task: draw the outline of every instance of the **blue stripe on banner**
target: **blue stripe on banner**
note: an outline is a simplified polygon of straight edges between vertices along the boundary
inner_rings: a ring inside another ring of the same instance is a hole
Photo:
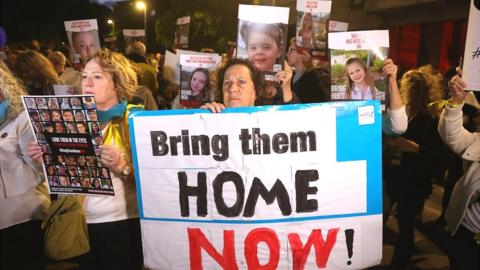
[[[212,113],[208,110],[204,109],[176,110],[148,111],[138,111],[131,114],[129,118],[129,125],[136,184],[139,215],[141,219],[170,222],[212,223],[239,224],[272,223],[289,222],[293,222],[339,218],[356,217],[380,214],[382,213],[381,153],[381,124],[382,120],[380,102],[376,100],[369,100],[367,101],[339,102],[312,104],[300,104],[277,106],[268,106],[233,108],[227,108],[221,113],[251,113],[265,111],[284,111],[304,109],[314,107],[335,107],[337,114],[337,162],[360,160],[366,160],[367,166],[367,211],[362,213],[294,218],[255,220],[250,221],[242,220],[207,220],[185,219],[157,218],[149,218],[144,216],[139,172],[139,168],[135,141],[134,128],[135,117],[144,117],[166,115],[184,115],[202,113]],[[374,117],[375,121],[373,124],[363,125],[359,125],[358,107],[369,106],[374,106]]]
[[[144,220],[154,221],[171,222],[197,223],[222,224],[258,224],[281,223],[287,223],[309,221],[331,219],[350,218],[354,217],[371,216],[363,213],[361,214],[346,214],[336,215],[320,216],[316,216],[293,218],[272,219],[256,220],[220,220],[216,219],[216,220],[207,219],[203,220],[189,219],[162,218],[151,218],[147,217],[141,218]]]
[[[343,107],[337,107],[337,162],[357,160],[367,160],[367,214],[379,214],[383,212],[382,203],[381,163],[381,124],[382,120],[381,113],[381,109],[379,101],[359,101],[355,102],[343,102]],[[359,125],[359,120],[357,108],[362,106],[375,105],[374,114],[375,120],[374,124],[364,125]]]
[[[141,190],[140,181],[139,169],[137,153],[136,146],[135,134],[134,132],[135,128],[134,127],[135,119],[134,117],[141,113],[146,111],[136,111],[131,113],[130,113],[128,121],[129,121],[129,125],[130,141],[132,153],[132,160],[133,162],[136,187],[138,207],[139,214],[139,218],[143,219],[144,217],[142,194]]]

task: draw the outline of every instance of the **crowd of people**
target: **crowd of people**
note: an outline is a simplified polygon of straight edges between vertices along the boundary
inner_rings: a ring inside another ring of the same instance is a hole
[[[88,196],[83,200],[91,247],[90,252],[78,258],[81,269],[141,269],[143,261],[141,237],[127,119],[129,113],[137,109],[162,110],[178,108],[179,84],[168,77],[161,55],[149,55],[144,44],[136,41],[125,54],[104,49],[92,50],[92,46],[81,47],[83,66],[81,71],[74,70],[67,56],[60,50],[10,48],[5,61],[0,61],[0,199],[1,258],[2,269],[41,269],[45,263],[40,225],[42,213],[50,200],[41,165],[45,152],[34,140],[34,131],[30,129],[28,116],[22,107],[21,95],[52,95],[54,85],[72,85],[95,97],[99,125],[89,128],[102,131],[101,164],[110,170],[115,196]],[[451,252],[447,254],[453,269],[478,269],[478,245],[473,238],[480,232],[480,107],[474,95],[464,91],[465,85],[459,74],[448,78],[428,67],[410,70],[401,75],[392,58],[383,62],[382,74],[387,78],[386,110],[383,116],[384,146],[383,181],[385,186],[384,201],[386,218],[391,212],[391,206],[395,205],[399,228],[391,269],[408,269],[414,250],[414,225],[432,191],[433,180],[441,183],[447,179],[446,175],[453,174],[453,163],[463,159],[465,166],[456,169],[450,193],[446,192],[445,214],[439,218],[445,220],[452,234]],[[225,108],[285,104],[331,102],[329,71],[314,64],[308,51],[298,50],[295,37],[290,41],[282,70],[275,73],[275,81],[266,81],[262,71],[272,71],[286,45],[276,42],[283,33],[278,27],[244,24],[242,30],[249,55],[248,59],[226,58],[213,74],[205,69],[196,69],[190,75],[188,88],[201,103],[201,107],[220,114]],[[349,100],[376,99],[376,91],[361,61],[353,58],[346,62],[349,82],[346,93]],[[302,36],[302,43],[313,44],[308,36]],[[78,132],[81,127],[67,127],[67,132]],[[62,118],[86,117],[73,114]],[[92,185],[81,180],[77,185]],[[251,27],[255,27],[256,33],[249,33]]]

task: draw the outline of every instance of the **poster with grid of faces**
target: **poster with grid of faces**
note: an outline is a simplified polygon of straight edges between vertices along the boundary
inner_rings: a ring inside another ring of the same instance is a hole
[[[99,146],[103,144],[103,138],[98,120],[95,101],[93,96],[77,95],[70,96],[22,96],[24,105],[29,115],[31,125],[35,134],[36,139],[43,151],[44,172],[47,178],[50,192],[55,194],[114,195],[113,187],[109,169],[100,163],[100,150]]]

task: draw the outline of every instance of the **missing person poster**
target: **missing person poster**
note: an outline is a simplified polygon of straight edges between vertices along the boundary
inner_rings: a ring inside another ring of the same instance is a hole
[[[382,252],[381,136],[381,109],[378,101],[359,101],[353,102],[279,106],[268,106],[228,109],[216,114],[203,110],[144,111],[136,113],[129,120],[138,199],[145,267],[152,269],[364,269],[380,263]]]
[[[197,108],[206,103],[213,102],[215,95],[214,86],[211,81],[211,75],[218,66],[220,62],[221,58],[219,54],[203,55],[196,55],[182,54],[180,57],[180,104],[188,108]]]
[[[254,66],[265,74],[265,79],[274,82],[276,73],[282,70],[285,58],[286,50],[288,46],[287,41],[287,31],[289,15],[289,8],[268,6],[250,5],[239,5],[238,20],[239,18],[237,37],[237,58],[249,59]]]
[[[123,29],[122,33],[123,33],[124,38],[126,47],[128,48],[130,46],[135,42],[140,42],[145,43],[145,30],[143,29]]]
[[[339,21],[329,20],[328,27],[329,25],[329,32],[344,32],[348,31],[348,22],[343,22]]]
[[[97,20],[95,19],[86,20],[66,21],[64,23],[67,35],[68,40],[70,45],[70,59],[74,65],[77,70],[79,70],[81,66],[89,57],[93,56],[98,49],[100,49],[100,40],[99,38]]]
[[[374,30],[372,31],[363,31],[349,32],[329,33],[329,43],[331,67],[331,90],[332,100],[364,100],[375,99],[384,101],[387,88],[387,81],[382,73],[383,61],[388,58],[389,40],[389,34],[387,30]]]
[[[24,105],[29,115],[31,124],[38,144],[42,147],[44,153],[43,158],[44,166],[50,192],[55,194],[114,195],[113,187],[109,169],[101,165],[100,158],[100,151],[99,146],[103,144],[103,139],[97,116],[95,100],[93,96],[84,96],[76,95],[74,96],[23,96]]]
[[[297,48],[305,48],[311,50],[315,49],[320,50],[327,50],[327,40],[328,20],[330,16],[332,1],[320,0],[297,0],[297,15],[296,34]]]
[[[467,84],[465,90],[480,91],[480,23],[480,0],[471,0],[471,4],[470,8],[468,24],[466,44],[464,56],[463,68],[462,70],[463,72],[462,77]]]
[[[174,43],[176,48],[181,49],[187,49],[189,46],[189,36],[190,20],[190,16],[186,16],[177,19],[175,33]]]

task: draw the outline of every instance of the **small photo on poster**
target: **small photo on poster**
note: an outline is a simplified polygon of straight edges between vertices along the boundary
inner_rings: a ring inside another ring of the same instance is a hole
[[[180,57],[180,104],[185,107],[190,108],[197,108],[206,103],[212,102],[214,99],[214,94],[213,85],[210,78],[215,68],[219,65],[221,58],[218,54],[213,54],[209,55],[205,54],[201,55],[182,55]]]
[[[250,5],[239,5],[237,43],[237,57],[247,59],[258,69],[265,74],[265,79],[271,81],[275,81],[276,72],[282,71],[287,47],[287,32],[289,12],[289,8],[281,7]]]
[[[54,194],[108,195],[113,196],[114,192],[109,170],[100,163],[100,147],[103,143],[103,139],[97,118],[95,102],[93,96],[22,96],[24,105],[27,110],[36,139],[43,151],[44,171],[48,178],[50,192]]]
[[[306,49],[310,51],[314,49],[321,50],[327,49],[327,38],[328,22],[331,10],[331,1],[321,0],[297,0],[297,15],[296,34],[297,48]]]
[[[66,21],[64,23],[67,36],[70,46],[70,58],[76,69],[80,68],[81,64],[94,55],[96,51],[100,49],[100,40],[99,38],[97,20],[95,19],[90,19],[86,20]]]
[[[190,16],[186,16],[177,19],[175,33],[174,43],[176,48],[181,49],[187,49],[189,46],[189,36]]]
[[[123,29],[122,33],[123,33],[124,38],[125,42],[125,47],[126,47],[128,51],[129,49],[133,43],[137,42],[141,42],[145,44],[145,30],[143,29]]]
[[[365,100],[374,99],[381,100],[384,104],[387,87],[387,82],[382,73],[383,61],[388,58],[389,40],[388,31],[380,30],[372,31],[343,32],[339,33],[329,33],[329,43],[331,62],[331,78],[332,100]]]

